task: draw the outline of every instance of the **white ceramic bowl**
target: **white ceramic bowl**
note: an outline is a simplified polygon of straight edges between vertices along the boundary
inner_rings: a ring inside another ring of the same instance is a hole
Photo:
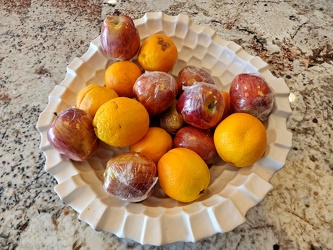
[[[207,192],[197,201],[187,204],[181,203],[164,196],[159,192],[140,203],[132,203],[118,200],[107,195],[102,186],[102,176],[106,161],[111,157],[127,150],[127,148],[115,148],[102,144],[95,157],[86,162],[74,162],[56,152],[49,143],[46,135],[49,127],[55,117],[54,113],[75,105],[76,95],[81,88],[91,83],[104,84],[103,78],[105,70],[114,61],[103,54],[98,37],[92,41],[88,50],[82,57],[76,58],[68,65],[65,79],[50,92],[48,105],[40,115],[37,126],[41,136],[40,146],[46,157],[45,170],[53,175],[59,184],[54,188],[61,199],[79,213],[79,219],[87,223],[96,230],[111,232],[119,237],[132,239],[143,244],[161,245],[179,241],[194,242],[217,233],[228,232],[246,221],[245,215],[249,209],[259,203],[272,188],[269,181],[275,172],[284,166],[286,157],[291,146],[292,136],[286,127],[286,121],[291,112],[288,96],[289,90],[283,79],[274,77],[269,70],[269,66],[258,57],[251,56],[235,43],[223,40],[211,28],[195,25],[186,15],[171,16],[157,12],[146,14],[135,22],[142,40],[154,33],[163,33],[172,38],[179,50],[179,59],[171,72],[175,77],[185,65],[191,64],[204,69],[212,74],[217,85],[222,90],[228,91],[231,81],[237,74],[245,72],[261,74],[273,90],[275,97],[274,109],[265,125],[267,129],[268,145],[264,157],[251,167],[238,169],[219,160],[210,168],[211,182]]]

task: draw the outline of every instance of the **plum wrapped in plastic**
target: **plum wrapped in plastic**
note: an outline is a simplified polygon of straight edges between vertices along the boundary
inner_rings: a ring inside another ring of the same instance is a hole
[[[256,117],[262,121],[265,121],[271,112],[273,107],[274,101],[274,96],[270,88],[264,79],[260,76],[256,74],[243,73],[236,76],[233,80],[231,84],[229,93],[230,95],[230,106],[233,112],[239,112],[248,113]]]
[[[133,92],[135,97],[140,103],[144,105],[150,115],[155,115],[160,114],[168,109],[172,104],[176,97],[178,93],[178,86],[176,81],[174,77],[168,73],[157,71],[151,72],[146,72],[139,77],[134,84],[133,88]]]
[[[107,163],[106,169],[104,173],[104,181],[103,186],[104,190],[112,196],[125,201],[134,202],[139,202],[147,198],[153,194],[155,185],[158,179],[157,174],[157,168],[155,163],[149,158],[142,154],[138,153],[127,152],[119,155],[109,160]]]
[[[183,92],[180,96],[177,102],[176,108],[178,113],[182,115],[185,122],[195,127],[202,129],[209,129],[213,127],[218,124],[221,120],[224,111],[225,105],[224,98],[221,91],[215,85],[207,83],[202,82],[198,82],[191,85],[193,86],[183,87]]]

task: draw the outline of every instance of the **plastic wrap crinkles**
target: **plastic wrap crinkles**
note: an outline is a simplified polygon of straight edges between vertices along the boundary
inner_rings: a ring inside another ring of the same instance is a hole
[[[178,76],[177,83],[181,93],[182,91],[182,87],[190,86],[194,84],[196,82],[203,82],[207,83],[214,84],[214,80],[210,73],[204,70],[193,65],[188,65],[183,68],[182,68],[178,74]]]
[[[157,174],[157,169],[155,163],[149,158],[139,153],[135,153],[127,152],[113,158],[108,161],[104,175],[104,181],[103,186],[104,190],[112,196],[122,200],[133,202],[138,202],[143,200],[153,194],[155,185],[158,179]]]
[[[224,111],[225,105],[224,97],[221,92],[216,85],[211,84],[203,82],[196,82],[190,86],[183,86],[183,92],[180,96],[177,103],[176,107],[178,112],[182,115],[185,122],[189,124],[198,128],[205,129],[209,129],[213,127],[218,124],[222,117]]]
[[[247,73],[243,73],[236,76],[233,80],[231,84],[230,91],[230,103],[231,107],[234,112],[239,112],[248,113],[256,117],[262,121],[265,121],[271,112],[273,108],[274,100],[274,95],[270,88],[264,79],[260,75],[256,74]]]
[[[178,87],[177,82],[173,76],[169,74],[164,72],[157,71],[147,72],[147,71],[140,76],[139,76],[134,84],[133,88],[133,92],[135,97],[147,110],[150,115],[155,115],[160,114],[167,110],[172,104],[176,97],[178,93]]]

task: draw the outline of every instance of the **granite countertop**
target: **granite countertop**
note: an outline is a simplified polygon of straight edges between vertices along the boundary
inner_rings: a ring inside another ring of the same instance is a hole
[[[291,92],[291,104],[292,112],[286,125],[293,135],[292,147],[283,169],[277,172],[270,181],[274,188],[260,204],[249,210],[246,223],[227,233],[215,235],[195,243],[177,243],[162,247],[165,249],[333,249],[333,103],[333,5],[331,0],[303,1],[292,0],[288,1],[273,0],[269,1],[221,1],[209,0],[200,2],[177,0],[166,1],[162,0],[133,1],[123,0],[104,1],[52,0],[26,0],[22,1],[2,1],[0,9],[0,160],[0,249],[155,249],[151,246],[143,246],[131,240],[118,238],[108,233],[96,232],[88,225],[78,219],[78,215],[73,209],[62,202],[54,191],[56,180],[44,170],[45,158],[39,147],[40,136],[36,128],[37,118],[47,105],[49,92],[64,79],[67,64],[87,51],[90,41],[99,35],[102,19],[109,14],[127,14],[134,18],[140,18],[145,12],[162,11],[170,15],[186,14],[197,24],[208,26],[216,31],[222,38],[236,42],[252,55],[258,55],[271,66],[271,71],[275,76],[284,78]]]

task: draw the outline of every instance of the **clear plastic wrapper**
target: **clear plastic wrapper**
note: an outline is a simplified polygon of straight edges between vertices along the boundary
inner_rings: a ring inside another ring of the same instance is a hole
[[[274,95],[265,80],[259,75],[255,74],[244,73],[236,76],[232,82],[230,88],[229,95],[230,93],[230,106],[233,112],[241,112],[248,113],[256,117],[262,121],[265,121],[271,112],[273,107],[274,101]]]
[[[155,185],[158,180],[156,164],[149,158],[139,153],[127,152],[110,159],[107,163],[106,169],[104,173],[104,179],[103,186],[104,190],[112,196],[125,201],[134,202],[140,202],[153,194]]]
[[[182,91],[182,87],[186,86],[190,86],[194,84],[196,82],[203,82],[207,83],[214,84],[214,81],[210,73],[202,69],[192,65],[188,65],[183,68],[178,74],[178,75],[177,81],[179,90],[180,94]]]
[[[180,96],[177,103],[176,108],[178,112],[182,115],[185,122],[195,127],[202,129],[208,129],[213,127],[218,124],[221,120],[224,111],[225,105],[224,98],[221,91],[214,85],[202,82],[198,82],[191,85],[193,86],[183,87],[183,92]]]
[[[155,115],[160,114],[169,108],[172,104],[176,97],[178,93],[178,86],[176,81],[174,77],[168,73],[157,71],[151,72],[146,72],[139,77],[136,81],[133,87],[133,92],[135,97],[140,103],[144,105],[150,115]]]

